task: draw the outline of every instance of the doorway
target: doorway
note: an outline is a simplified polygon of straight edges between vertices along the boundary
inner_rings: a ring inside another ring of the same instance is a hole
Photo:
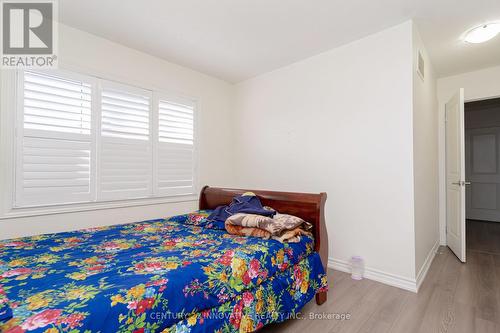
[[[465,178],[470,185],[465,186],[466,208],[466,251],[478,251],[482,253],[500,254],[500,98],[490,99],[465,103],[464,121],[465,133]]]
[[[466,262],[466,250],[477,249],[491,253],[500,253],[500,98],[496,98],[464,103],[464,90],[460,89],[445,105],[446,187],[446,241],[448,246],[461,262]],[[466,235],[471,237],[468,243]]]

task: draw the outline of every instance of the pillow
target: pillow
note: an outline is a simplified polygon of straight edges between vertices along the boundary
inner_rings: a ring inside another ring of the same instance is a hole
[[[170,217],[166,220],[171,221],[192,225],[196,225],[196,226],[204,224],[205,221],[206,223],[206,218],[210,215],[212,211],[210,210],[199,210],[194,212],[186,214],[179,215],[171,217]]]
[[[207,220],[208,216],[214,211],[212,210],[199,210],[194,212],[186,214],[179,215],[168,218],[167,220],[170,221],[191,225],[207,228],[208,229],[225,230],[224,222],[212,221]]]
[[[209,212],[204,210],[200,210],[195,212],[187,214],[187,224],[196,225],[201,225],[205,223],[207,218],[210,215],[211,211]]]

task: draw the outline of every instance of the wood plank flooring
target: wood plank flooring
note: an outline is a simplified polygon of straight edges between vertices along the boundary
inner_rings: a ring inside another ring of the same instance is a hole
[[[265,327],[261,332],[288,332],[307,333],[320,332],[331,333],[335,332],[344,333],[378,332],[409,333],[451,332],[464,333],[500,333],[500,223],[473,221],[467,221],[467,264],[462,264],[447,247],[441,247],[418,294],[405,291],[369,280],[353,281],[348,274],[333,270],[329,270],[330,289],[327,302],[320,307],[311,301],[302,311],[304,319],[297,319]],[[317,314],[325,313],[350,314],[350,320],[329,319],[315,320],[309,318],[310,313]]]

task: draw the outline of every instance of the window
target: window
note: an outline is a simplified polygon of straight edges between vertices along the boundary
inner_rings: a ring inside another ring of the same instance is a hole
[[[21,130],[23,134],[18,146],[16,205],[21,206],[43,205],[66,202],[70,203],[90,201],[92,189],[91,178],[91,118],[92,84],[84,80],[32,72],[25,72],[22,78],[22,124]]]
[[[104,81],[102,85],[101,112],[100,167],[99,197],[104,200],[127,199],[146,197],[152,195],[152,154],[150,132],[151,92],[120,85],[113,84]]]
[[[158,190],[160,195],[179,195],[194,192],[194,165],[195,155],[194,144],[195,140],[194,133],[194,111],[195,107],[193,103],[188,101],[177,101],[165,99],[159,99],[158,106],[158,135],[159,139],[158,146]]]
[[[148,90],[86,76],[60,71],[42,72],[26,71],[19,74],[18,93],[19,112],[17,130],[16,188],[15,207],[30,207],[172,196],[191,195],[195,193],[196,148],[195,127],[195,118],[196,105],[194,101],[164,95]]]

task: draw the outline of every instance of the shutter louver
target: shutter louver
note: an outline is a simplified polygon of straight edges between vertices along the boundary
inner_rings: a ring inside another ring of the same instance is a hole
[[[117,90],[104,88],[102,94],[102,123],[101,127],[103,136],[138,140],[149,140],[149,125],[150,99],[148,92],[144,91],[144,95],[140,95]]]
[[[102,91],[101,115],[100,185],[100,199],[105,200],[131,199],[152,196],[152,155],[150,135],[150,110],[151,92],[123,86],[104,84]]]
[[[17,179],[16,206],[35,206],[68,203],[85,202],[91,200],[91,107],[92,85],[88,83],[59,76],[47,75],[42,73],[25,71],[23,75],[23,115],[22,142],[20,154],[20,164],[16,171],[18,175]]]
[[[33,72],[24,72],[24,128],[29,129],[61,132],[81,134],[90,134],[91,104],[91,86],[82,82],[42,74]]]
[[[160,195],[189,195],[195,192],[194,168],[195,164],[194,135],[194,106],[191,102],[181,103],[173,102],[165,100],[160,100],[158,107],[159,111],[158,136],[158,190]]]

